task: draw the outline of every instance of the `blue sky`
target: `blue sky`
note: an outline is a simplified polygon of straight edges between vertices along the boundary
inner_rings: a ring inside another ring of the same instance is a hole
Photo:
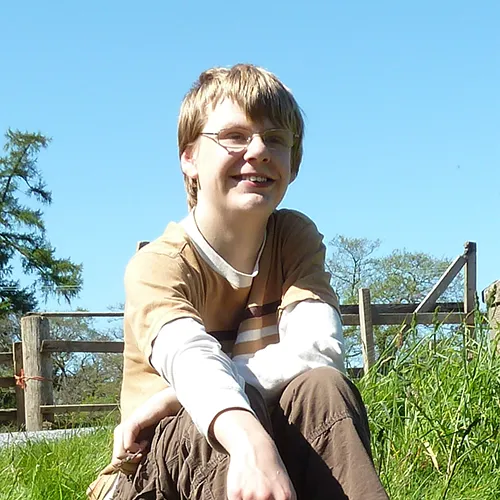
[[[159,235],[170,220],[181,220],[187,209],[176,147],[176,122],[181,99],[201,71],[213,66],[228,66],[242,61],[258,64],[276,73],[293,91],[306,115],[305,155],[299,176],[282,205],[300,210],[314,219],[327,241],[337,234],[383,240],[380,255],[401,248],[453,258],[462,252],[465,240],[478,242],[478,291],[499,278],[500,120],[500,3],[493,1],[437,1],[269,2],[130,1],[40,2],[30,1],[4,3],[0,9],[0,132],[8,127],[45,133],[54,139],[49,148],[41,154],[38,162],[55,201],[44,211],[49,238],[60,254],[84,264],[84,289],[72,305],[98,312],[123,301],[123,271],[139,240],[150,240]],[[51,299],[45,308],[65,311],[68,306]]]

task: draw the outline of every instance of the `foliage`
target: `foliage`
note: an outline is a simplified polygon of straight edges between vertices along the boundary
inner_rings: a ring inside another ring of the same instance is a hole
[[[362,287],[369,287],[373,303],[417,303],[421,301],[448,267],[451,261],[444,258],[437,258],[422,252],[410,252],[406,250],[394,250],[388,256],[374,257],[373,253],[380,248],[381,240],[369,240],[365,238],[349,238],[338,234],[329,244],[331,249],[330,257],[327,261],[327,267],[332,276],[332,284],[343,304],[356,304],[358,300],[358,290]],[[462,283],[458,280],[450,286],[448,291],[443,294],[442,300],[455,300],[462,289]]]
[[[20,319],[21,315],[12,313],[10,314],[2,315],[0,312],[0,351],[6,352],[11,351],[12,347],[12,342],[19,341],[20,339]]]
[[[96,403],[103,402],[107,403],[118,401],[122,371],[122,355],[109,353],[54,353],[52,357],[54,370],[54,395],[57,404]],[[115,340],[121,337],[121,323],[98,327],[94,319],[86,317],[75,317],[71,318],[50,318],[51,337],[58,340],[81,341],[104,341]]]
[[[385,359],[384,355],[376,366],[359,384],[371,418],[375,458],[391,498],[412,499],[497,499],[500,492],[500,442],[498,438],[500,427],[500,359],[486,332],[481,329],[481,323],[476,323],[476,340],[467,337],[465,328],[461,328],[461,336],[451,336],[439,328],[423,338],[414,331],[409,349],[399,352],[389,372],[382,376],[380,369]]]
[[[377,303],[420,303],[446,270],[451,263],[449,259],[437,258],[422,252],[409,252],[405,250],[394,250],[390,255],[376,259],[374,263],[374,280],[369,284],[371,293]],[[459,279],[452,282],[449,287],[440,298],[441,301],[457,301],[463,295],[463,281]]]
[[[56,257],[56,251],[47,238],[42,211],[38,208],[33,208],[27,204],[31,200],[43,205],[51,205],[52,195],[45,185],[42,175],[37,166],[38,153],[49,145],[50,139],[42,134],[9,130],[5,133],[4,156],[0,156],[0,316],[16,313],[24,313],[35,308],[37,304],[37,289],[41,290],[44,296],[54,294],[69,300],[78,294],[82,285],[82,266],[75,264],[68,259]],[[24,286],[14,276],[14,267],[17,258],[24,273],[36,277],[30,286]]]
[[[0,500],[71,500],[86,499],[85,491],[88,486],[95,478],[104,465],[109,462],[112,443],[112,434],[110,424],[116,424],[116,417],[111,416],[91,434],[66,438],[55,441],[51,440],[31,441],[23,445],[12,445],[0,450]]]
[[[365,238],[349,238],[342,235],[338,235],[329,242],[330,250],[330,257],[327,261],[327,266],[332,278],[332,285],[341,300],[342,304],[356,304],[358,301],[358,289],[364,287],[373,282],[374,269],[376,260],[371,256],[380,246],[380,240],[369,240]]]
[[[338,234],[330,243],[330,257],[327,261],[327,267],[332,277],[332,285],[338,294],[342,304],[358,304],[358,289],[364,287],[370,289],[372,303],[420,303],[451,263],[449,259],[437,258],[422,252],[410,252],[406,250],[395,250],[385,256],[373,256],[380,246],[380,240],[371,240],[364,238],[349,238]],[[395,349],[395,345],[392,341],[400,332],[400,326],[375,326],[374,331],[375,343],[379,354],[391,346]],[[359,329],[355,327],[344,327],[344,334],[346,338],[348,360],[359,358],[360,348]],[[441,301],[459,301],[463,290],[463,279],[459,275],[441,297]],[[425,332],[425,328],[420,329]]]

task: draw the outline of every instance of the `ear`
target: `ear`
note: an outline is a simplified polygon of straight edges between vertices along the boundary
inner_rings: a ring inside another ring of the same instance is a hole
[[[192,179],[198,179],[198,172],[196,164],[195,154],[195,150],[194,146],[190,145],[185,149],[181,155],[181,168],[184,174],[188,177]]]

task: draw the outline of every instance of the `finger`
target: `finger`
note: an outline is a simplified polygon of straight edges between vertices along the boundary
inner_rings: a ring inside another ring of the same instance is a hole
[[[138,425],[132,422],[127,423],[129,424],[123,426],[122,432],[123,436],[123,443],[124,449],[133,451],[132,450],[137,451],[137,445],[136,440],[139,433],[141,429]]]
[[[123,463],[139,463],[143,456],[140,449],[139,451],[138,451],[134,453],[128,453],[128,455],[124,458],[122,460]]]
[[[119,425],[114,429],[113,450],[113,458],[124,458],[126,455],[126,451],[123,444],[123,430],[121,425]]]
[[[115,472],[120,471],[127,475],[134,474],[137,469],[139,463],[143,457],[142,453],[138,452],[134,454],[129,453],[123,458],[113,457],[112,461],[110,465],[111,469]]]
[[[128,455],[137,453],[143,451],[143,448],[140,443],[136,443],[134,442],[125,448],[125,457],[121,457],[125,459]]]

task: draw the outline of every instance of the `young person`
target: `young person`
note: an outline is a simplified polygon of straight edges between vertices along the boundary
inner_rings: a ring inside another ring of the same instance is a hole
[[[301,161],[304,130],[303,116],[291,92],[273,74],[252,65],[237,65],[229,69],[216,68],[203,72],[182,103],[178,129],[179,151],[191,213],[180,223],[170,223],[161,237],[145,246],[131,259],[125,274],[124,367],[121,399],[122,423],[116,430],[112,465],[103,472],[121,470],[110,498],[122,499],[155,498],[182,499],[387,499],[372,462],[366,412],[356,387],[344,376],[344,349],[338,301],[324,268],[325,247],[315,225],[303,213],[277,208],[291,182],[296,179]],[[142,434],[146,429],[155,430],[145,441]],[[94,498],[102,498],[98,490],[94,484]]]

